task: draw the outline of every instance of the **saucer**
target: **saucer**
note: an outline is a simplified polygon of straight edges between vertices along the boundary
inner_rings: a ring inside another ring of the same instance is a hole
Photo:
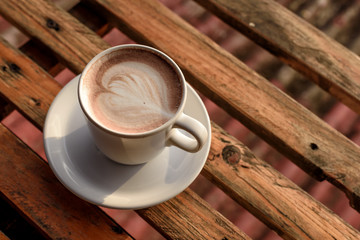
[[[201,150],[195,153],[186,152],[174,146],[166,147],[159,156],[144,164],[132,166],[116,163],[104,156],[96,147],[90,135],[82,112],[77,99],[77,88],[79,77],[78,75],[61,90],[51,105],[46,118],[44,129],[44,142],[46,155],[51,168],[62,184],[79,197],[94,204],[110,208],[129,209],[139,209],[155,205],[165,201],[179,194],[191,184],[199,174],[205,163],[210,149],[211,135],[211,125],[206,109],[200,98],[191,86],[187,84],[188,92],[184,113],[200,121],[207,128],[209,135],[207,141]]]

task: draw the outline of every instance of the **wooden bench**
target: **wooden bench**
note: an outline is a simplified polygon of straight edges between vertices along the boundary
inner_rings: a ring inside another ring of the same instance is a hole
[[[51,103],[62,86],[53,79],[55,75],[65,67],[78,75],[94,55],[111,46],[100,37],[115,26],[136,42],[153,46],[166,53],[176,61],[185,73],[187,81],[202,94],[211,100],[314,178],[328,181],[345,193],[354,209],[360,210],[360,147],[337,131],[270,82],[156,0],[127,1],[123,0],[87,0],[78,4],[68,12],[57,7],[53,3],[41,0],[9,0],[0,2],[0,14],[30,37],[29,42],[17,49],[0,37],[0,90],[2,115],[6,115],[13,109],[17,110],[39,129],[43,129],[46,114]],[[359,231],[346,222],[266,162],[254,155],[250,149],[212,121],[212,136],[210,153],[202,174],[248,211],[285,239],[360,239]],[[213,0],[198,0],[199,3],[234,28],[310,79],[338,100],[345,104],[355,112],[360,114],[360,60],[358,56],[275,1],[265,0],[239,1]],[[125,230],[99,208],[80,199],[67,190],[56,178],[45,161],[4,126],[0,124],[0,196],[5,202],[2,206],[9,206],[14,209],[44,237],[56,239],[128,239],[132,238]],[[177,196],[159,205],[135,211],[167,239],[251,239],[243,231],[213,208],[189,188]],[[4,233],[0,233],[0,239],[7,239]]]

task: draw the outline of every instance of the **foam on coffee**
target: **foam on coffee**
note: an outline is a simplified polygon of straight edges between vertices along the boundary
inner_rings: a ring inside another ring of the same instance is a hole
[[[125,133],[139,133],[148,131],[157,128],[174,116],[180,104],[182,96],[182,86],[177,73],[167,60],[156,54],[142,49],[132,48],[130,49],[121,49],[104,56],[95,62],[83,78],[82,92],[87,98],[87,108],[94,119],[102,125],[114,131]]]

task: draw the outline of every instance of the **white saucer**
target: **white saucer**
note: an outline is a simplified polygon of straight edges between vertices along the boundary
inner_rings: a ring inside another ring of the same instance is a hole
[[[128,209],[138,209],[155,205],[174,197],[188,187],[197,177],[204,165],[210,149],[211,135],[210,121],[205,107],[197,94],[192,87],[188,85],[188,96],[184,112],[202,122],[209,132],[208,140],[202,149],[196,153],[189,153],[176,147],[167,147],[159,157],[141,165],[131,166],[118,164],[106,158],[95,146],[89,133],[77,99],[77,84],[80,77],[76,77],[63,88],[53,102],[47,114],[44,130],[44,142],[46,155],[53,171],[57,177],[68,189],[81,198],[97,205],[113,208]]]

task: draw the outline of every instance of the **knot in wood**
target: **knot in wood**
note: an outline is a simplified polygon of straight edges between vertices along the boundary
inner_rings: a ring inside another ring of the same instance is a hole
[[[46,26],[51,29],[55,29],[53,30],[58,31],[60,30],[59,24],[53,20],[49,18],[49,19],[46,20]]]
[[[9,66],[10,70],[15,73],[19,74],[21,70],[21,68],[19,66],[14,63],[10,63]],[[4,71],[4,68],[3,69]]]
[[[311,143],[310,146],[312,150],[318,150],[319,148],[317,144],[313,143]]]
[[[31,99],[36,106],[40,106],[41,105],[41,101],[37,99],[33,98],[31,98]]]
[[[224,148],[222,152],[222,156],[225,161],[229,164],[231,165],[235,165],[235,164],[239,163],[241,155],[239,148],[233,145],[229,145],[225,147]]]

